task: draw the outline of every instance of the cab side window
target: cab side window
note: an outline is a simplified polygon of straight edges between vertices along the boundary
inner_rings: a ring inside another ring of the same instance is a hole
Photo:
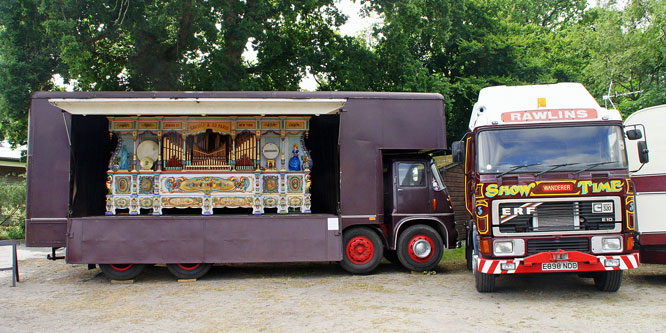
[[[412,163],[402,162],[398,164],[398,179],[400,187],[423,187],[426,185],[425,172],[425,165],[421,163]]]

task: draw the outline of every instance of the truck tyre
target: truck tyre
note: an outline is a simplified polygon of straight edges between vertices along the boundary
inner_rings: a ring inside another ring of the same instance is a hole
[[[480,272],[476,269],[474,273],[475,279],[475,284],[477,291],[482,293],[489,292],[495,292],[495,274],[488,274]]]
[[[145,264],[99,264],[100,268],[107,278],[111,280],[131,280],[135,278],[141,274],[145,267]]]
[[[401,264],[398,258],[396,250],[391,250],[385,249],[384,252],[384,258],[386,258],[390,263],[399,265]]]
[[[618,291],[621,285],[623,274],[623,270],[619,270],[615,271],[609,271],[597,272],[594,278],[595,285],[598,290],[608,292],[614,292]]]
[[[211,268],[211,264],[198,263],[196,264],[167,264],[168,269],[172,275],[179,279],[198,279],[204,276]]]
[[[472,264],[472,269],[475,280],[475,286],[478,292],[484,293],[487,292],[495,292],[495,275],[483,273],[478,270],[478,262],[473,259]]]
[[[465,242],[465,250],[466,266],[467,270],[468,270],[472,271],[473,251],[472,236],[469,232]]]
[[[340,263],[343,269],[353,274],[367,274],[374,270],[379,264],[383,255],[383,246],[380,238],[375,232],[368,228],[364,227],[353,227],[343,231],[343,259]]]
[[[437,267],[443,255],[443,243],[441,237],[433,228],[423,225],[415,225],[408,228],[399,235],[397,251],[398,258],[404,267],[412,271],[422,271],[431,270]]]

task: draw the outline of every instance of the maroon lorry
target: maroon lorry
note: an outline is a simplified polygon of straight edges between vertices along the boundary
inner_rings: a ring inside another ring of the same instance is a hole
[[[66,93],[39,92],[32,96],[29,119],[26,245],[66,249],[67,263],[98,265],[110,279],[133,279],[149,264],[165,264],[178,279],[203,277],[213,263],[304,262],[337,261],[350,273],[368,273],[377,267],[383,255],[413,271],[433,269],[440,260],[444,249],[458,245],[450,198],[431,157],[446,148],[444,101],[440,94],[335,92],[104,92]]]

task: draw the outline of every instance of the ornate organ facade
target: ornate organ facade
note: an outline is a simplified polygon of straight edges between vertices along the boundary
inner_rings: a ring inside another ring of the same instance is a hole
[[[161,216],[165,208],[200,208],[203,215],[212,215],[215,208],[252,208],[253,214],[263,214],[266,208],[276,209],[278,213],[300,212],[310,214],[310,170],[312,162],[304,141],[309,131],[309,117],[182,117],[108,117],[110,136],[118,141],[110,159],[107,182],[106,215],[114,215],[120,210],[126,210],[132,215],[147,213]]]

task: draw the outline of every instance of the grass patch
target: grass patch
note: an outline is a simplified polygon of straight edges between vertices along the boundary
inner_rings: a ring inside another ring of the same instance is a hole
[[[464,247],[460,247],[462,248],[458,248],[451,250],[445,250],[442,258],[441,262],[456,262],[460,261],[461,262],[465,262],[465,254]]]

